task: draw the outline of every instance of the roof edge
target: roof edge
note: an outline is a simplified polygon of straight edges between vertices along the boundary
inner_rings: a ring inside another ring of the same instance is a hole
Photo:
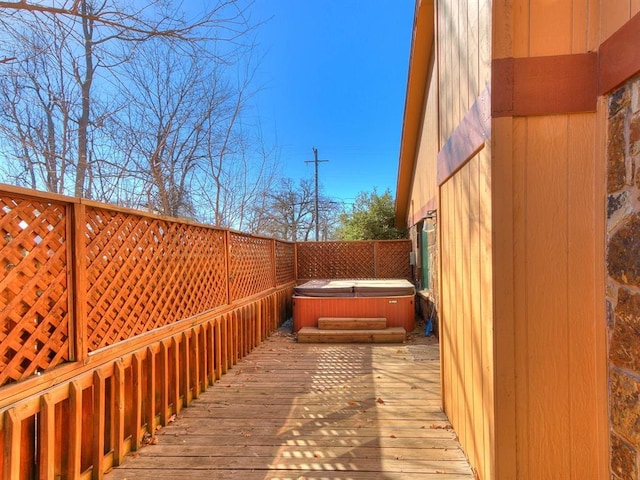
[[[434,43],[434,0],[417,0],[414,17],[413,35],[410,54],[408,76],[402,129],[395,203],[395,223],[397,228],[407,228],[407,214],[410,198],[410,186],[413,175],[420,126],[424,105],[429,67],[428,61],[431,56]]]

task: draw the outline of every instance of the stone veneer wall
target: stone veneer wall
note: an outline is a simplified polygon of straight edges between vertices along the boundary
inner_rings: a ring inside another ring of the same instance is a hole
[[[607,157],[607,322],[609,349],[609,395],[611,466],[612,480],[639,480],[640,438],[640,75],[628,82],[612,94],[609,99]]]

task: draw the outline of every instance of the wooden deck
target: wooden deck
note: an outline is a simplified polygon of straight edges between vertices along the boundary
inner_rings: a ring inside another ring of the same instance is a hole
[[[159,430],[150,445],[127,457],[123,465],[105,476],[109,480],[159,479],[163,478],[267,480],[372,479],[397,479],[452,480],[473,479],[473,474],[440,406],[440,386],[438,350],[436,342],[418,337],[404,345],[327,345],[299,344],[290,336],[273,336],[242,360],[168,426]]]

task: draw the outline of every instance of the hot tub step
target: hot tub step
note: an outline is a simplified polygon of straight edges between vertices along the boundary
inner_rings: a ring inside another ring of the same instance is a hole
[[[406,338],[406,332],[404,328],[400,327],[391,327],[383,329],[355,330],[322,330],[315,327],[302,327],[298,333],[298,342],[303,343],[403,343]]]
[[[368,330],[385,329],[387,326],[387,318],[365,318],[343,317],[320,317],[318,320],[318,328],[321,330]]]

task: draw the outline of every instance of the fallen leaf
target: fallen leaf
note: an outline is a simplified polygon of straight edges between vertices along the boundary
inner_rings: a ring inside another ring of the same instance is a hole
[[[431,424],[429,428],[432,429],[437,429],[452,430],[453,428],[450,424],[442,425]]]
[[[391,434],[390,437],[391,438],[395,439],[396,438],[397,438],[395,435]]]
[[[384,400],[382,400],[379,396],[376,400],[376,402],[380,404],[384,404],[385,403]]]

